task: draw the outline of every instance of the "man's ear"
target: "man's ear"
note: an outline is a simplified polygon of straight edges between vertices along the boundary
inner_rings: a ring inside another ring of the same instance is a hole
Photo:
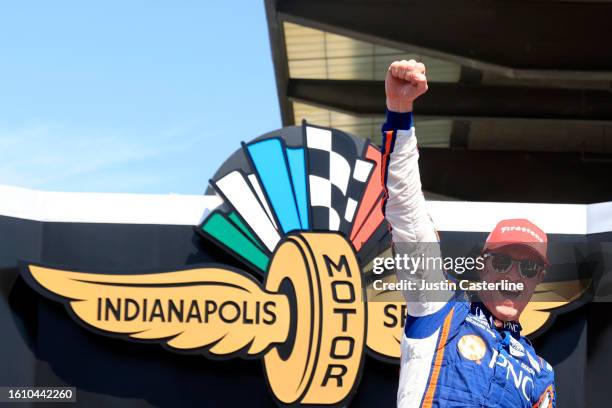
[[[546,274],[546,270],[542,270],[539,274],[538,279],[538,283],[541,283],[543,280]]]

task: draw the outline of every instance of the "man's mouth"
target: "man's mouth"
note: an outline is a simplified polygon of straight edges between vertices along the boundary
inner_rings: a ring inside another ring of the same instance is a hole
[[[504,298],[511,299],[515,299],[520,295],[521,291],[517,290],[499,290],[499,292]]]

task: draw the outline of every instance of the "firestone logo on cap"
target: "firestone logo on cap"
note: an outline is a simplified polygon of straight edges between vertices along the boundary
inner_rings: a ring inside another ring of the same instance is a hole
[[[547,250],[547,238],[546,233],[539,228],[534,224],[528,220],[524,219],[508,219],[499,222],[487,238],[483,251],[498,249],[506,245],[517,244],[521,244],[529,247],[548,265]]]
[[[491,232],[487,238],[487,243],[507,243],[511,242],[522,243],[534,242],[547,243],[547,238],[546,233],[527,219],[507,219],[499,222]]]
[[[517,231],[529,234],[530,235],[540,242],[545,242],[545,241],[541,236],[531,229],[527,227],[522,226],[505,226],[501,228],[501,234],[512,231]]]

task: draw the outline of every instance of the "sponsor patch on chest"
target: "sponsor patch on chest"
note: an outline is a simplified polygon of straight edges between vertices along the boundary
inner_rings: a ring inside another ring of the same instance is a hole
[[[524,347],[519,341],[512,337],[510,337],[509,350],[511,355],[515,357],[523,357],[525,354],[525,349]]]
[[[477,362],[479,364],[484,357],[486,353],[486,345],[484,341],[481,337],[477,335],[470,334],[468,335],[464,335],[458,342],[457,346],[460,353],[463,357],[469,360]]]

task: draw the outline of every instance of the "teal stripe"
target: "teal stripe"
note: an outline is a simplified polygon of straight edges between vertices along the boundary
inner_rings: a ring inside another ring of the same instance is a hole
[[[220,213],[215,212],[206,218],[202,226],[202,230],[216,239],[232,251],[248,261],[263,272],[267,270],[269,259],[267,255],[254,244],[233,224]]]
[[[229,220],[246,236],[256,245],[262,250],[264,250],[263,244],[259,242],[259,240],[252,234],[248,228],[244,223],[239,217],[235,211],[232,211],[228,216]]]

